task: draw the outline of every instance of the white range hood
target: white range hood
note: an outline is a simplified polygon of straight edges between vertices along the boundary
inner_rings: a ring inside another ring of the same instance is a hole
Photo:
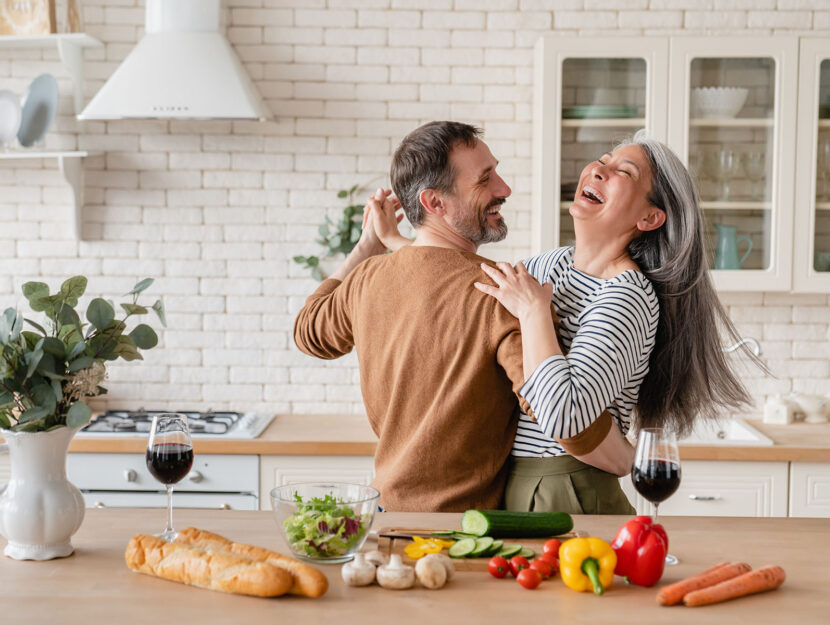
[[[223,33],[221,0],[146,0],[146,33],[137,45],[78,117],[82,120],[147,119],[235,119],[264,120],[270,117],[269,111]]]

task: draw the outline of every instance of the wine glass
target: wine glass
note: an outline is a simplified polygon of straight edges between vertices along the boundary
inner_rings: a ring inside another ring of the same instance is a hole
[[[167,525],[164,531],[155,535],[168,541],[173,541],[177,535],[172,523],[172,495],[173,485],[181,480],[190,472],[193,462],[193,448],[186,415],[175,413],[162,413],[153,417],[146,454],[146,461],[148,469],[155,478],[167,487]]]
[[[825,135],[818,145],[818,154],[817,171],[819,182],[817,185],[817,195],[819,200],[830,200],[830,135]]]
[[[738,154],[732,150],[728,149],[719,149],[709,151],[704,154],[704,168],[711,177],[719,183],[717,195],[716,199],[723,200],[729,199],[730,193],[730,188],[729,181],[739,173],[740,169],[740,163]]]
[[[758,199],[763,200],[765,196],[765,184],[763,184],[766,174],[766,160],[765,155],[761,152],[752,151],[744,154],[743,166],[747,177],[751,183],[751,189],[750,196],[754,199]]]
[[[680,486],[681,473],[678,450],[674,435],[662,428],[645,428],[639,431],[634,461],[631,474],[634,487],[642,496],[654,505],[654,523],[658,523],[658,512],[659,504],[671,496]],[[666,557],[666,564],[676,564],[678,559],[669,553]]]

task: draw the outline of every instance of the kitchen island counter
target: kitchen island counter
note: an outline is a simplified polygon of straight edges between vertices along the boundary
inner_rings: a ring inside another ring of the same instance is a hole
[[[724,560],[745,561],[755,568],[772,563],[783,566],[788,580],[778,590],[701,608],[656,606],[654,589],[627,586],[619,576],[603,597],[568,590],[557,577],[528,592],[510,578],[498,580],[483,572],[458,572],[451,584],[440,590],[389,591],[379,587],[351,588],[341,583],[339,565],[320,566],[330,580],[330,590],[320,599],[293,597],[262,599],[237,596],[195,588],[131,572],[124,564],[123,552],[132,534],[160,530],[165,518],[162,510],[91,509],[73,540],[75,554],[67,558],[42,562],[16,561],[0,556],[0,602],[4,607],[3,623],[89,623],[93,622],[138,623],[342,623],[346,624],[511,622],[516,621],[586,624],[628,622],[640,625],[658,624],[741,623],[768,624],[795,623],[816,624],[826,622],[830,601],[826,588],[826,562],[830,560],[830,527],[825,520],[782,518],[671,518],[666,521],[672,552],[680,558],[680,565],[668,567],[660,584],[673,582]],[[287,553],[272,516],[266,512],[187,510],[175,510],[176,527],[192,525]],[[374,526],[450,528],[459,526],[460,514],[385,513],[377,515]],[[610,540],[627,517],[575,516],[575,527]]]
[[[250,440],[212,439],[198,438],[194,440],[196,454],[318,455],[373,456],[377,440],[364,415],[278,415],[260,437]],[[768,425],[756,420],[747,420],[751,425],[773,440],[775,444],[771,446],[697,445],[680,445],[680,455],[683,460],[785,461],[798,462],[830,462],[830,424],[811,425],[800,423],[784,426]],[[70,446],[70,452],[114,453],[144,453],[147,436],[114,436],[110,437],[75,437]]]

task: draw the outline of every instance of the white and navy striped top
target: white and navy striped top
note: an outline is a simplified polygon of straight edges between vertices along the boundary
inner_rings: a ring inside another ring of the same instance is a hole
[[[625,434],[629,429],[632,410],[636,404],[640,385],[648,370],[648,360],[654,346],[659,314],[658,298],[650,281],[639,271],[627,270],[607,281],[587,275],[573,268],[573,247],[562,247],[532,258],[525,263],[528,270],[540,283],[552,282],[554,287],[552,298],[560,324],[559,337],[566,355],[553,355],[541,363],[521,388],[521,394],[529,403],[537,421],[522,413],[512,452],[513,456],[544,457],[567,455],[554,439],[571,437],[585,429],[607,408]]]

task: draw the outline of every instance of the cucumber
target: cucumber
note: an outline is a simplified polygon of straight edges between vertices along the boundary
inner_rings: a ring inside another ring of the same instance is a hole
[[[479,557],[484,555],[489,552],[494,542],[493,537],[486,536],[475,539],[475,547],[473,551],[468,554],[468,557]]]
[[[440,531],[435,531],[431,532],[431,535],[437,537],[447,537],[453,539],[459,540],[463,538],[475,538],[479,537],[478,535],[469,533],[452,530],[444,530]]]
[[[533,550],[529,548],[523,547],[520,551],[518,555],[522,556],[528,559],[530,559],[534,558],[536,554]]]
[[[483,555],[486,556],[493,556],[499,553],[504,544],[504,540],[494,540],[494,541],[490,549]]]
[[[472,538],[467,538],[456,541],[448,550],[449,557],[459,558],[468,556],[476,547],[476,540]]]
[[[462,531],[479,536],[489,535],[495,538],[526,537],[544,537],[560,535],[573,529],[573,519],[569,514],[562,512],[517,512],[502,510],[467,510],[462,517]]]
[[[511,557],[520,553],[523,548],[522,545],[505,543],[496,555],[509,559]]]

